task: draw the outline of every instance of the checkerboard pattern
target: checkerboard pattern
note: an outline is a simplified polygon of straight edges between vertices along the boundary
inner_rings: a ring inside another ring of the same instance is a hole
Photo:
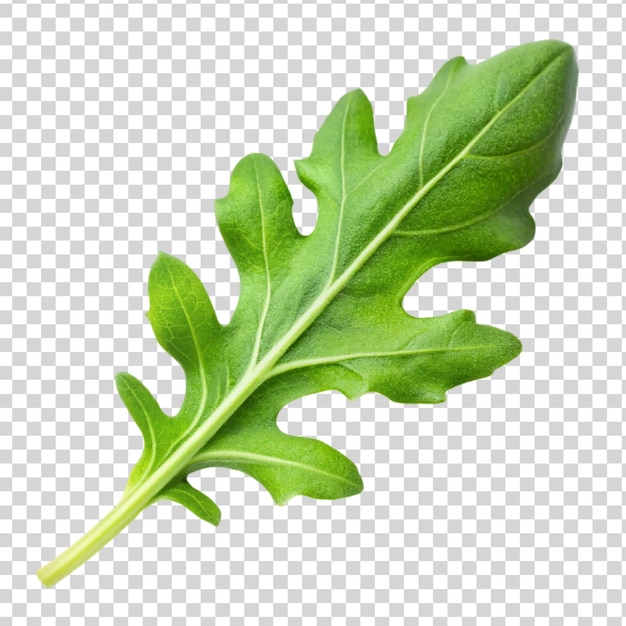
[[[219,625],[620,626],[626,622],[625,574],[624,281],[624,10],[619,1],[522,2],[269,1],[40,3],[0,2],[0,485],[0,623],[14,625]],[[490,377],[453,390],[443,405],[402,406],[371,394],[352,403],[334,392],[293,402],[280,416],[281,426],[291,433],[317,437],[347,453],[363,471],[365,492],[343,501],[319,502],[300,497],[279,508],[253,479],[227,470],[204,471],[195,481],[222,506],[223,522],[216,530],[177,505],[162,503],[147,510],[96,557],[54,589],[43,589],[34,572],[98,521],[116,502],[143,443],[114,390],[114,373],[129,370],[155,391],[163,407],[178,407],[184,391],[182,373],[157,345],[145,317],[147,273],[159,249],[183,258],[205,281],[222,321],[227,320],[238,296],[238,277],[215,224],[212,200],[226,193],[231,169],[243,155],[257,150],[273,157],[291,185],[298,225],[307,233],[315,224],[315,203],[295,175],[293,160],[308,155],[314,133],[336,100],[348,90],[361,86],[374,103],[380,149],[385,153],[402,128],[406,98],[421,91],[446,59],[461,54],[474,63],[522,42],[558,38],[576,46],[581,72],[577,110],[565,149],[563,174],[533,205],[538,237],[524,249],[484,263],[450,264],[431,270],[406,297],[406,309],[428,315],[464,308],[476,310],[478,319],[520,335],[525,349],[519,358]]]

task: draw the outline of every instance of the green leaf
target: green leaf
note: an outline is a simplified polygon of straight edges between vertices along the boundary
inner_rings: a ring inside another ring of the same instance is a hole
[[[221,514],[219,508],[208,496],[191,486],[186,479],[176,483],[160,493],[156,500],[163,499],[168,499],[184,506],[201,519],[216,526],[220,523]]]
[[[276,428],[257,428],[240,433],[235,437],[224,437],[195,456],[191,471],[214,466],[235,469],[254,477],[268,490],[277,504],[284,504],[294,496],[301,495],[319,499],[335,499],[357,494],[363,489],[363,482],[353,462],[333,448],[318,440],[287,435]]]
[[[298,495],[320,498],[343,498],[360,492],[364,485],[353,462],[323,442],[286,434],[275,424],[280,410],[295,398],[335,389],[352,399],[376,391],[399,403],[442,403],[451,387],[486,376],[520,354],[521,342],[507,331],[478,324],[472,312],[463,310],[436,317],[414,317],[402,308],[403,297],[426,270],[447,261],[481,261],[528,244],[535,232],[529,204],[557,176],[561,166],[561,150],[573,112],[577,73],[573,50],[562,42],[546,41],[517,47],[475,66],[458,57],[445,64],[425,92],[408,100],[405,130],[385,157],[378,152],[372,107],[362,90],[347,93],[335,106],[314,139],[311,155],[295,163],[299,179],[318,197],[318,221],[312,234],[304,236],[295,228],[291,195],[278,168],[266,155],[249,154],[235,166],[227,196],[215,202],[217,224],[240,273],[241,294],[230,323],[220,325],[202,282],[183,262],[160,253],[149,276],[150,321],[160,345],[183,367],[187,386],[181,409],[171,418],[163,412],[150,392],[130,374],[117,375],[119,393],[145,438],[145,448],[119,504],[99,525],[38,573],[45,584],[53,584],[101,548],[147,506],[163,497],[178,502],[214,525],[220,521],[218,505],[189,485],[187,475],[207,466],[221,466],[245,472],[263,484],[279,505]]]
[[[160,252],[151,270],[148,287],[151,307],[147,314],[158,342],[183,367],[187,380],[186,396],[180,413],[187,416],[215,407],[226,392],[228,373],[224,366],[221,328],[206,290],[194,272],[176,258]]]
[[[140,459],[133,469],[127,485],[127,489],[131,488],[135,483],[140,481],[142,477],[156,467],[158,459],[162,457],[164,449],[168,447],[168,427],[171,420],[162,410],[150,392],[140,381],[130,374],[126,373],[118,373],[115,380],[118,392],[129,412],[138,426],[144,438],[144,449]]]

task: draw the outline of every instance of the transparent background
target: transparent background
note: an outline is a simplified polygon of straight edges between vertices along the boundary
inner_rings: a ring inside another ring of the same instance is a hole
[[[626,616],[623,378],[624,12],[619,2],[308,2],[0,3],[0,520],[0,623],[17,625],[228,624],[237,625],[621,626]],[[118,500],[143,441],[114,390],[114,373],[128,370],[146,383],[166,409],[179,406],[184,391],[182,372],[157,345],[145,317],[147,273],[159,249],[183,258],[203,279],[224,322],[238,295],[238,276],[214,223],[213,199],[226,194],[231,169],[243,155],[257,150],[273,157],[289,182],[299,226],[307,233],[315,223],[315,202],[296,178],[293,160],[308,155],[315,130],[345,91],[361,86],[373,102],[381,152],[385,152],[402,130],[406,98],[424,89],[444,61],[459,54],[476,63],[520,42],[558,38],[575,45],[581,69],[577,109],[565,148],[563,174],[533,205],[538,235],[528,247],[484,263],[449,263],[428,273],[405,299],[407,308],[424,316],[464,308],[476,310],[478,322],[503,327],[523,339],[523,355],[490,377],[452,390],[444,405],[401,406],[373,394],[353,402],[331,392],[292,403],[280,416],[281,427],[293,434],[313,435],[347,453],[358,465],[366,481],[363,494],[331,503],[298,498],[279,508],[253,479],[227,470],[206,470],[194,481],[222,507],[223,521],[216,530],[170,502],[149,508],[95,558],[52,590],[43,588],[34,572],[98,521]]]

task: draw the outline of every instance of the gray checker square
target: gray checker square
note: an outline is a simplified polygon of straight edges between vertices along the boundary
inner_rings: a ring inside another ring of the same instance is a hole
[[[621,626],[626,623],[624,361],[624,10],[620,1],[364,1],[71,2],[4,2],[0,3],[0,467],[0,623],[15,626],[230,625],[293,626]],[[224,322],[238,300],[238,275],[214,222],[213,199],[225,195],[233,165],[248,152],[264,152],[275,160],[291,187],[298,226],[308,233],[316,223],[314,198],[296,179],[294,160],[308,155],[314,132],[345,91],[361,87],[373,102],[381,151],[385,153],[403,128],[406,98],[423,90],[446,59],[459,54],[476,63],[519,43],[549,38],[562,39],[576,47],[581,72],[576,112],[564,151],[564,172],[533,204],[538,235],[526,248],[483,263],[452,263],[432,269],[406,296],[406,309],[430,316],[462,308],[476,310],[478,322],[507,329],[523,339],[524,353],[492,376],[452,390],[443,405],[403,406],[371,394],[350,402],[336,392],[306,397],[289,405],[278,419],[287,432],[317,437],[351,456],[365,477],[363,494],[335,502],[297,498],[279,508],[255,480],[231,470],[206,470],[192,479],[222,508],[223,520],[217,530],[171,502],[152,506],[86,565],[52,589],[43,588],[34,572],[96,523],[117,501],[143,442],[114,389],[114,373],[129,370],[154,391],[165,410],[178,408],[185,388],[181,371],[157,344],[146,321],[148,271],[159,249],[180,257],[200,274]]]

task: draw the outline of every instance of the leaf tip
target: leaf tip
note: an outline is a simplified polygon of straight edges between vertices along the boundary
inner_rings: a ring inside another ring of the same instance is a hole
[[[511,360],[512,360],[519,356],[523,350],[523,344],[521,340],[515,335],[511,333],[508,333],[510,337],[510,348]]]
[[[129,373],[125,372],[117,372],[114,377],[115,383],[119,391],[120,386],[125,384],[129,381],[128,380],[131,375]]]
[[[353,489],[345,496],[347,497],[360,494],[364,489],[364,483],[361,475],[355,465],[355,470],[351,477],[353,484]]]
[[[174,265],[183,263],[182,261],[176,257],[168,253],[163,251],[159,251],[153,264],[151,270],[151,274],[155,269],[159,269],[162,266]]]
[[[362,88],[358,87],[348,92],[346,95],[348,97],[361,100],[367,100],[369,103],[369,99],[366,94]]]
[[[221,510],[218,506],[217,509],[213,514],[213,516],[209,519],[204,520],[216,527],[218,527],[219,526],[222,519],[222,515]]]

